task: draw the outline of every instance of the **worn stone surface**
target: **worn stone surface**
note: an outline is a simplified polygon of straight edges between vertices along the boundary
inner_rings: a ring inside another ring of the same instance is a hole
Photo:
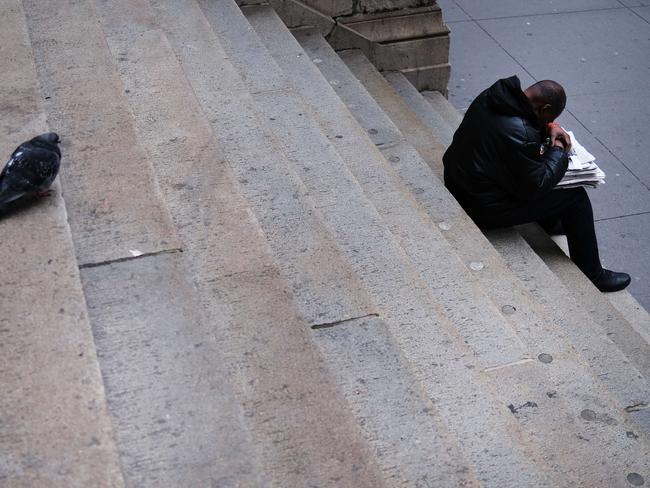
[[[366,438],[375,448],[376,455],[383,467],[385,478],[393,485],[420,486],[479,486],[471,467],[466,463],[443,423],[437,408],[412,374],[385,322],[381,318],[372,317],[353,321],[333,327],[317,330],[315,337],[332,374],[336,377],[350,403],[350,407],[359,418]]]
[[[151,171],[151,165],[137,141],[121,85],[90,1],[70,2],[62,0],[47,3],[29,0],[24,3],[38,74],[46,100],[45,106],[50,128],[61,135],[64,164],[62,174],[62,185],[66,195],[66,204],[79,264],[90,264],[132,256],[131,250],[151,253],[180,247],[166,209],[162,202],[158,185]]]
[[[270,0],[265,4],[270,4],[289,28],[299,27],[307,25],[315,27],[325,36],[329,34],[337,23],[332,17],[304,4],[299,0]]]
[[[207,322],[195,292],[183,252],[145,257],[82,270],[82,277],[116,438],[127,486],[150,487],[166,484],[176,486],[264,486],[259,471],[258,460],[244,421],[244,413],[228,382],[230,374],[217,338],[221,325]]]
[[[607,298],[618,311],[623,314],[632,327],[648,342],[650,342],[650,314],[633,296],[628,293],[614,293],[608,294]]]
[[[194,68],[194,78],[191,71],[188,75],[206,116],[213,124],[227,159],[255,210],[256,216],[297,295],[301,295],[300,303],[309,304],[302,310],[310,324],[334,321],[363,315],[375,311],[366,309],[365,294],[356,277],[348,272],[340,263],[341,257],[334,241],[319,221],[318,213],[304,197],[306,189],[288,166],[271,135],[260,129],[265,123],[257,114],[253,101],[233,67],[225,62],[227,56],[221,50],[223,62],[214,67],[222,79],[223,89],[218,90],[202,72],[206,66],[215,64],[211,60],[221,49],[206,23],[202,28],[203,37],[192,42],[205,42],[204,54],[198,55],[193,51],[186,51],[183,62],[186,73]],[[179,29],[172,33],[172,45],[177,32],[187,36]],[[342,292],[344,286],[356,292]],[[239,110],[230,110],[235,102]],[[225,80],[236,79],[229,85]],[[321,301],[330,293],[326,303]],[[294,246],[299,241],[302,246]],[[318,292],[318,299],[313,293]]]
[[[319,253],[308,248],[310,241],[322,246],[328,236],[288,238],[294,224],[301,233],[305,227],[290,219],[300,214],[310,215],[306,208],[279,204],[294,201],[295,186],[289,192],[290,174],[283,185],[276,162],[280,161],[268,137],[262,137],[259,123],[250,108],[235,71],[223,55],[219,56],[220,47],[197,7],[187,9],[185,2],[160,2],[153,13],[146,3],[123,3],[129,14],[132,38],[114,34],[109,41],[115,52],[138,62],[122,64],[120,71],[127,85],[133,87],[130,97],[139,131],[149,152],[155,155],[163,191],[187,248],[185,252],[208,320],[212,326],[219,351],[223,353],[234,389],[243,406],[245,420],[250,429],[263,474],[270,486],[332,486],[341,483],[352,486],[383,486],[382,478],[362,435],[312,342],[309,325],[319,324],[318,312],[332,313],[333,320],[348,318],[349,303],[360,304],[353,280],[345,290],[303,281],[305,292],[287,285],[285,277],[300,279],[314,262],[309,256],[292,261],[290,252]],[[335,281],[334,273],[341,273],[335,255],[323,250],[321,275]],[[143,29],[136,20],[153,14],[172,40],[169,44],[162,32]],[[244,115],[228,115],[227,94],[236,93]],[[224,92],[212,98],[214,87],[206,77],[218,77]],[[299,313],[301,303],[312,314],[308,323]],[[323,303],[323,297],[341,296],[342,303]],[[159,101],[155,87],[173,95]],[[269,231],[270,246],[260,228],[260,221]],[[285,266],[279,270],[274,261],[274,251]],[[221,141],[228,139],[223,151],[214,138],[215,132]],[[277,250],[282,235],[286,251]],[[189,46],[211,47],[197,52]],[[252,142],[240,150],[242,140]],[[245,200],[244,194],[256,203],[252,205]],[[304,238],[305,247],[295,245]],[[180,59],[185,74],[175,59]]]
[[[419,279],[409,285],[410,280],[419,274],[433,291],[429,300],[437,301],[467,344],[489,365],[513,361],[525,356],[526,352],[510,329],[505,328],[499,319],[490,320],[490,311],[496,312],[480,291],[472,289],[468,279],[458,279],[467,271],[455,257],[451,248],[405,195],[392,179],[390,172],[384,172],[376,162],[382,158],[379,152],[363,154],[366,149],[357,144],[358,151],[348,145],[345,152],[340,148],[347,140],[332,140],[343,157],[355,154],[358,167],[349,169],[320,133],[318,127],[295,115],[305,109],[292,97],[271,93],[264,99],[258,97],[258,106],[276,119],[276,133],[285,153],[289,153],[312,198],[336,236],[349,260],[357,263],[357,271],[363,280],[371,266],[384,270],[373,282],[375,287],[389,287],[388,282],[402,283],[404,287],[418,286]],[[407,299],[405,293],[394,290],[394,295]],[[420,296],[426,301],[426,292]],[[473,297],[471,303],[467,299],[468,295]]]
[[[411,69],[405,69],[401,71],[411,84],[419,90],[432,90],[441,92],[447,97],[447,87],[449,80],[451,71],[451,67],[449,63],[442,63],[436,65],[420,67]]]
[[[617,398],[623,407],[641,404],[650,404],[650,386],[646,376],[642,375],[630,360],[611,339],[605,328],[588,313],[589,307],[575,299],[572,288],[567,287],[546,265],[514,229],[490,231],[486,234],[499,253],[508,261],[509,266],[524,284],[530,284],[528,288],[536,300],[543,305],[555,323],[560,325],[575,348],[589,364],[591,369],[597,376]],[[643,410],[631,415],[640,423],[647,426],[650,418],[650,410]]]
[[[9,487],[59,486],[74,487],[119,487],[123,485],[101,378],[60,187],[57,181],[50,196],[0,216],[2,274],[0,278],[0,410],[0,485]],[[0,154],[2,165],[18,144],[48,130],[21,2],[9,0],[0,5],[0,63],[4,72],[0,79]]]

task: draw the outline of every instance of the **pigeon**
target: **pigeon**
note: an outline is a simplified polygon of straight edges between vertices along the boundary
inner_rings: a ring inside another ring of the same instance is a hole
[[[61,153],[59,148],[60,138],[56,133],[51,132],[39,135],[17,147],[0,174],[0,210],[6,205],[25,196],[45,196],[49,194],[49,188],[58,174],[61,157]]]

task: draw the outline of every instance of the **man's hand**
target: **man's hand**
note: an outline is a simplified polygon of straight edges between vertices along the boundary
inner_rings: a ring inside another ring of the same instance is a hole
[[[571,149],[571,139],[568,133],[562,129],[560,125],[552,122],[547,125],[548,130],[551,143],[551,146],[558,147],[567,152]]]

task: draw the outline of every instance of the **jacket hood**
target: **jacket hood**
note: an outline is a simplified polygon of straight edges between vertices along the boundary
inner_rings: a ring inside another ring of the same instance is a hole
[[[489,107],[498,113],[508,116],[519,116],[527,119],[537,126],[537,119],[530,102],[524,93],[521,88],[520,81],[516,75],[511,77],[499,80],[486,90],[486,96]]]

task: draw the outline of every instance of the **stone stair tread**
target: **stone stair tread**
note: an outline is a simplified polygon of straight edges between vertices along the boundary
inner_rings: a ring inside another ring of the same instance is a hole
[[[281,44],[278,38],[276,37],[271,40],[267,40],[267,46],[272,46],[276,48],[278,52],[278,57],[284,56],[280,62],[282,65],[282,61],[286,60],[287,64],[291,60],[295,60],[300,58],[299,54],[297,55],[293,49],[288,49],[286,44]],[[303,70],[302,78],[303,85],[309,85],[313,90],[318,91],[321,99],[326,98],[324,92],[326,91],[324,87],[317,84],[315,80],[308,77],[306,82],[305,73]],[[256,22],[262,22],[256,18],[252,25],[257,28]],[[332,100],[326,100],[329,107],[333,105]],[[318,59],[323,59],[322,56],[317,56]],[[305,98],[311,101],[310,96]],[[316,56],[310,55],[309,57],[315,58]],[[294,61],[297,65],[300,61]],[[307,63],[302,60],[303,65]],[[297,74],[295,71],[290,74]],[[246,9],[247,13],[251,9]],[[283,68],[287,69],[283,63]],[[296,75],[293,80],[298,78]],[[268,25],[264,27],[268,29]],[[270,33],[268,37],[272,37]],[[317,65],[322,65],[322,62]],[[304,70],[307,70],[306,66]]]
[[[0,327],[2,334],[0,373],[4,387],[0,405],[3,416],[0,432],[0,479],[12,486],[59,486],[82,487],[105,483],[122,487],[122,476],[112,436],[110,417],[107,412],[104,391],[85,305],[59,185],[55,184],[55,195],[29,209],[14,214],[0,222],[0,229],[4,237],[1,255],[6,266],[1,284],[0,307],[3,312]],[[10,145],[3,139],[0,148],[4,151]],[[16,130],[15,135],[24,136],[28,135]],[[29,232],[25,226],[25,220],[29,220]],[[43,118],[42,132],[46,129]]]
[[[46,98],[45,106],[50,127],[61,135],[64,159],[61,177],[78,260],[81,265],[91,264],[131,257],[132,251],[148,254],[180,247],[167,211],[162,203],[158,186],[151,173],[151,165],[137,142],[124,94],[90,1],[70,3],[63,1],[44,2],[27,0],[24,5],[39,78]]]
[[[439,91],[423,91],[422,95],[429,103],[443,118],[454,131],[460,124],[462,120],[462,114],[454,107],[451,104]]]
[[[3,237],[0,248],[3,270],[0,280],[0,378],[4,388],[0,397],[0,484],[13,487],[54,486],[82,487],[106,485],[121,487],[123,483],[100,373],[60,186],[57,180],[53,186],[53,195],[36,202],[28,203],[0,216],[0,232]],[[3,106],[0,122],[0,158],[8,157],[18,144],[48,130],[21,1],[9,0],[0,6],[0,63],[4,70],[0,82],[0,96]]]
[[[607,297],[610,302],[618,311],[643,338],[646,342],[650,343],[650,313],[627,291],[608,294]]]
[[[130,486],[205,486],[215,482],[221,486],[259,485],[260,478],[258,455],[244,421],[244,413],[228,382],[230,376],[215,334],[214,324],[208,324],[203,317],[185,261],[184,253],[168,253],[83,269],[82,277],[115,434],[126,484]]]

